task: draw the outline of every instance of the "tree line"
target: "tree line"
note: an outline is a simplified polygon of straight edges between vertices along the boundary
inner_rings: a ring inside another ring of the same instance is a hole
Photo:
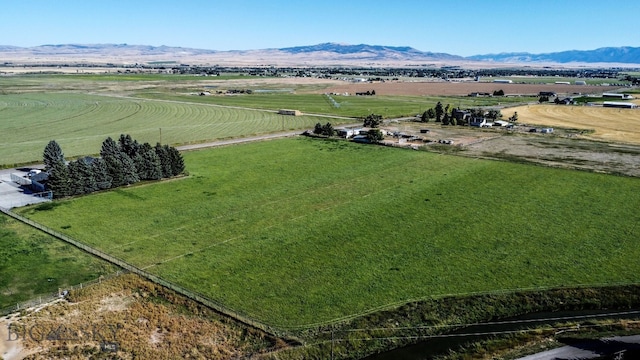
[[[454,111],[462,111],[459,109],[454,109],[448,104],[445,106],[439,101],[434,108],[430,108],[423,112],[420,118],[420,122],[428,122],[432,119],[445,125],[468,125],[468,120],[463,118],[457,118],[454,113]],[[487,111],[481,108],[465,109],[465,112],[469,113],[469,117],[484,117],[493,120],[497,120],[503,117],[500,110],[492,109]],[[515,119],[509,118],[510,121],[517,121],[517,115]]]
[[[140,144],[129,135],[121,134],[117,142],[109,136],[102,144],[99,158],[85,157],[66,163],[61,146],[54,140],[50,141],[45,148],[43,154],[43,162],[49,177],[46,185],[53,193],[54,198],[85,194],[132,184],[144,180],[156,180],[176,176],[184,172],[185,168],[182,156],[176,148],[158,143],[153,147],[148,143]]]

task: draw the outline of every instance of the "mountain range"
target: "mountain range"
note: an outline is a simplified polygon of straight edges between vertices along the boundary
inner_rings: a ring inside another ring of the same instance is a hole
[[[455,64],[468,62],[499,64],[505,63],[530,64],[554,63],[561,64],[577,63],[592,64],[640,64],[640,47],[608,47],[591,50],[575,50],[540,54],[522,53],[506,53],[479,55],[466,57],[444,53],[424,52],[411,47],[400,47],[362,44],[352,45],[332,43],[274,49],[220,51],[179,47],[118,44],[74,44],[44,45],[32,47],[0,46],[0,63],[37,63],[71,61],[78,61],[100,63],[108,62],[117,63],[174,62],[200,64],[278,65],[374,65],[395,64],[448,63]]]

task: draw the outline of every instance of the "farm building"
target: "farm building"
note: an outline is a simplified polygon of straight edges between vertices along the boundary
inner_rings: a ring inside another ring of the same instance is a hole
[[[495,83],[503,83],[510,84],[514,81],[506,79],[505,79],[496,79],[492,81]]]
[[[494,120],[493,126],[501,127],[505,127],[509,125],[510,123],[506,121],[500,120],[496,120],[495,122]]]
[[[586,81],[580,80],[576,80],[575,83],[575,85],[586,85]]]
[[[458,121],[464,121],[466,122],[471,116],[471,112],[457,109],[453,109],[451,115]]]
[[[487,123],[485,118],[483,117],[474,117],[470,119],[469,126],[478,127],[483,127]]]
[[[570,85],[570,82],[566,81],[556,81],[555,84],[566,85]]]
[[[302,112],[298,110],[284,109],[280,109],[279,111],[278,109],[278,114],[284,115],[297,116],[301,116],[302,114]]]
[[[635,99],[634,98],[632,95],[619,93],[603,93],[602,97],[613,98],[617,98],[627,100]]]
[[[553,133],[553,128],[543,128],[539,131],[542,133]]]
[[[346,138],[350,138],[361,133],[361,129],[357,128],[339,128],[335,130],[337,134],[340,137]]]
[[[637,105],[633,103],[615,102],[604,101],[603,106],[606,107],[625,108],[632,108],[630,109],[637,108]]]

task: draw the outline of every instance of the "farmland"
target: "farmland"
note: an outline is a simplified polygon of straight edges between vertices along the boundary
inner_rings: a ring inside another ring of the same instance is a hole
[[[503,116],[508,117],[517,111],[519,120],[523,123],[545,126],[590,130],[595,130],[583,136],[604,141],[622,142],[640,145],[640,111],[633,109],[626,109],[580,106],[535,105],[529,106],[520,106],[507,109],[503,111]]]
[[[59,142],[67,158],[97,153],[104,138],[127,133],[139,141],[177,145],[206,145],[210,141],[309,129],[317,122],[339,125],[360,122],[357,118],[375,112],[387,119],[382,128],[420,136],[421,152],[327,140],[303,138],[267,141],[184,153],[188,175],[163,182],[150,182],[15,211],[183,287],[195,291],[230,310],[308,341],[326,345],[326,328],[345,329],[485,321],[529,311],[544,311],[577,301],[575,307],[624,306],[637,300],[614,286],[593,297],[600,285],[638,284],[638,209],[640,205],[638,111],[582,106],[537,105],[536,93],[549,90],[568,95],[576,91],[608,92],[612,87],[545,84],[499,84],[488,82],[387,82],[356,83],[331,79],[258,77],[238,75],[209,78],[190,75],[138,74],[42,75],[0,76],[0,167],[41,161],[43,147],[51,138]],[[93,279],[111,269],[10,220],[3,233],[8,262],[0,263],[0,273],[9,275],[10,303],[59,287]],[[519,119],[514,128],[474,128],[415,122],[415,116],[438,103],[464,108],[488,107],[501,109],[504,120],[517,111]],[[399,341],[343,343],[340,352],[352,357],[398,346]],[[468,92],[504,90],[509,97],[469,97]],[[306,116],[295,117],[276,115],[280,108],[300,109]],[[529,134],[529,127],[554,126],[554,134]],[[353,96],[353,92],[376,90],[376,96]],[[42,263],[25,277],[25,264]],[[453,139],[455,146],[438,144],[437,139]],[[575,285],[586,285],[582,296],[573,291]],[[44,273],[58,282],[42,284]],[[440,304],[450,304],[448,310],[433,310]],[[531,294],[521,289],[540,289]],[[83,301],[103,295],[88,295]]]
[[[7,165],[41,161],[44,146],[54,138],[62,147],[67,157],[99,153],[101,142],[108,136],[115,138],[126,132],[141,142],[177,144],[196,143],[219,139],[267,133],[277,131],[309,128],[319,121],[339,123],[348,120],[319,118],[312,116],[284,116],[271,112],[186,103],[148,100],[69,93],[31,93],[27,94],[11,94],[0,97],[0,110],[3,120],[0,124],[0,163]]]
[[[60,288],[78,284],[116,271],[114,266],[99,260],[51,237],[37,231],[2,214],[0,218],[0,274],[0,309],[15,305],[19,302],[30,300],[37,296],[57,293]]]
[[[523,288],[589,284],[637,282],[639,249],[632,240],[638,238],[639,179],[464,158],[331,141],[293,139],[234,146],[184,154],[190,177],[149,186],[138,186],[60,202],[51,210],[39,211],[34,207],[22,209],[21,213],[176,283],[195,290],[231,308],[266,323],[283,328],[305,327],[413,300],[455,294]]]

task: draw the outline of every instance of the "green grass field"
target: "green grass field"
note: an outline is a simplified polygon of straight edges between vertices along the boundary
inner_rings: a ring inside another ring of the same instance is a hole
[[[58,289],[97,279],[99,276],[115,272],[116,268],[77,249],[58,240],[37,231],[2,214],[0,218],[0,309],[14,305],[18,302],[29,300],[36,296],[56,293]]]
[[[268,93],[257,93],[232,96],[206,96],[198,97],[172,92],[137,92],[135,96],[144,98],[172,100],[208,104],[216,104],[230,106],[236,106],[275,110],[283,108],[297,109],[307,113],[311,113],[355,117],[364,117],[372,113],[379,114],[386,118],[410,117],[423,112],[430,108],[434,108],[439,100],[444,105],[449,104],[453,107],[470,108],[484,106],[496,106],[499,102],[503,105],[524,103],[537,100],[537,98],[522,97],[478,98],[462,97],[400,96],[331,96],[338,105],[337,108],[326,95],[320,94],[278,92]]]
[[[136,186],[60,202],[52,210],[21,209],[22,214],[181,285],[197,291],[251,317],[279,327],[308,326],[415,299],[454,294],[536,287],[638,282],[640,249],[635,242],[640,236],[640,183],[638,179],[493,161],[489,161],[335,141],[300,138],[246,144],[184,154],[189,177],[166,182]]]
[[[0,165],[8,165],[42,161],[42,151],[50,140],[57,140],[68,158],[98,153],[102,142],[109,136],[116,138],[121,134],[129,134],[138,141],[154,144],[160,140],[164,143],[176,145],[295,129],[312,128],[317,122],[339,124],[351,120],[305,116],[286,116],[268,112],[184,103],[69,93],[31,93],[0,95]]]

